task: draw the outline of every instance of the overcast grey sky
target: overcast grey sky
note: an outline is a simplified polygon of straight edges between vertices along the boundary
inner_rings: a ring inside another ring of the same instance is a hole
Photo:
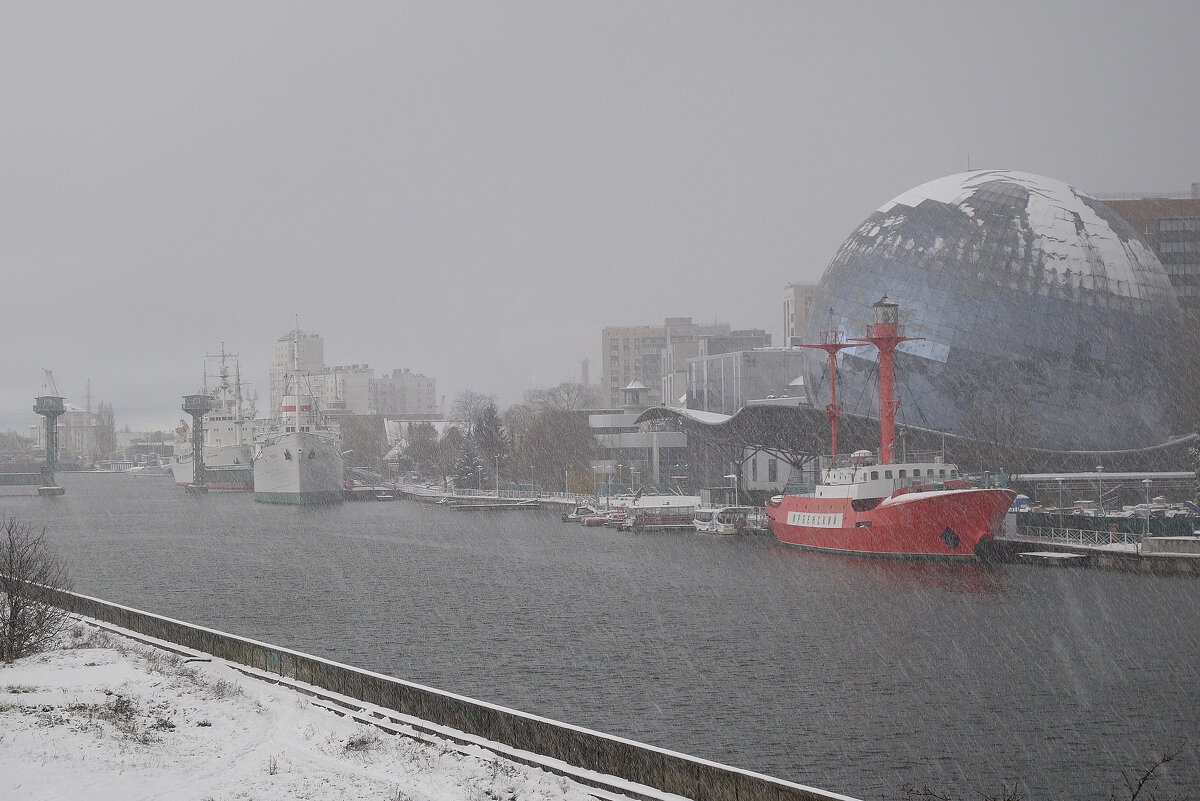
[[[434,376],[447,399],[467,386],[515,402],[525,388],[576,379],[585,356],[598,380],[600,331],[606,325],[659,323],[667,315],[782,331],[782,287],[791,280],[817,280],[843,238],[877,206],[916,184],[971,167],[1014,168],[1052,176],[1090,192],[1185,189],[1200,178],[1200,4],[1094,3],[400,3],[107,3],[0,3],[0,337],[0,429],[28,426],[43,367],[51,367],[67,400],[82,404],[86,381],[132,427],[173,426],[181,399],[199,383],[204,355],[227,345],[266,400],[271,343],[295,322],[325,337],[326,362],[409,368]]]

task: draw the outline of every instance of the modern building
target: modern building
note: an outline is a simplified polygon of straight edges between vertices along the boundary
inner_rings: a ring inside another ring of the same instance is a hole
[[[604,328],[602,332],[602,367],[601,392],[608,405],[618,407],[622,404],[622,389],[637,378],[648,386],[659,387],[661,383],[662,361],[662,352],[666,344],[666,331],[664,326],[625,326]],[[660,390],[656,390],[652,403],[656,405],[661,401]]]
[[[407,369],[394,369],[391,374],[371,379],[368,386],[368,404],[373,413],[388,416],[434,416],[438,413],[436,397],[436,379]]]
[[[622,406],[624,390],[635,379],[646,386],[646,405],[682,405],[680,399],[685,393],[687,359],[710,353],[770,345],[770,335],[761,329],[755,330],[732,331],[729,323],[697,324],[689,317],[665,318],[663,326],[606,327],[602,333],[602,369],[601,390],[603,399],[612,406]]]
[[[763,329],[737,330],[722,334],[711,334],[672,338],[668,333],[668,343],[663,355],[662,397],[665,405],[683,407],[687,405],[687,387],[688,365],[691,359],[742,350],[766,347],[771,344],[771,336]]]
[[[1194,318],[1200,318],[1200,181],[1192,184],[1190,193],[1165,193],[1154,195],[1104,195],[1104,202],[1131,225],[1152,249],[1163,266],[1176,293],[1181,309]]]
[[[812,313],[812,300],[816,292],[817,284],[813,283],[797,282],[787,284],[784,293],[784,331],[782,344],[786,346],[800,344],[807,326],[809,317]]]
[[[853,337],[865,335],[874,303],[885,295],[898,303],[906,335],[919,339],[901,344],[896,360],[899,422],[988,441],[1056,450],[1101,450],[1139,448],[1167,442],[1180,398],[1175,366],[1195,356],[1180,350],[1180,310],[1168,272],[1130,224],[1108,206],[1060,181],[1019,171],[974,171],[931,181],[894,198],[865,219],[840,246],[814,292],[812,309],[832,309],[832,325]],[[865,346],[839,356],[839,401],[846,413],[878,417],[875,350]],[[806,383],[814,404],[827,402],[828,368],[824,354],[811,352]],[[825,314],[809,316],[804,336],[813,343],[830,324]],[[1189,232],[1173,223],[1159,233],[1163,244]]]
[[[687,361],[686,405],[688,409],[731,415],[751,401],[791,399],[798,403],[807,401],[804,384],[806,357],[802,350],[791,348],[762,348],[750,350],[740,350],[700,356]]]
[[[355,364],[351,365],[325,366],[307,377],[321,409],[339,413],[362,415],[371,414],[370,397],[370,386],[374,378],[374,370],[366,364]]]
[[[687,434],[677,431],[641,430],[635,423],[640,413],[647,408],[647,388],[641,381],[633,380],[622,391],[623,404],[619,408],[584,411],[597,443],[599,453],[592,466],[598,481],[625,484],[625,477],[619,474],[626,468],[629,472],[628,480],[635,486],[650,485],[663,487],[680,484],[688,474]]]
[[[277,415],[283,394],[284,377],[295,365],[308,383],[308,387],[323,409],[335,416],[351,415],[432,416],[437,414],[436,379],[405,369],[397,369],[386,375],[377,378],[369,364],[326,366],[324,362],[324,345],[321,335],[296,330],[282,335],[274,345],[271,370],[271,416]]]

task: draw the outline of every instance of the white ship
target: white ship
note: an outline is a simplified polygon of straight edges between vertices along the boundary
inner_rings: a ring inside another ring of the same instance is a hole
[[[209,375],[206,367],[203,385],[200,392],[211,399],[212,409],[204,418],[203,460],[206,468],[206,483],[210,489],[249,490],[253,488],[253,444],[255,433],[255,405],[252,400],[248,408],[243,401],[239,364],[236,354],[226,354],[223,342],[221,353],[207,358],[219,360],[216,387],[210,390],[208,386]],[[169,467],[177,485],[186,486],[194,481],[193,433],[182,419],[177,428],[174,450]],[[230,357],[234,360],[234,371],[232,384],[227,362]]]
[[[298,370],[287,376],[287,388],[282,400],[278,428],[260,437],[260,446],[253,463],[255,501],[288,504],[312,504],[335,503],[343,501],[344,467],[339,434],[323,427],[315,399],[311,393],[303,394]]]

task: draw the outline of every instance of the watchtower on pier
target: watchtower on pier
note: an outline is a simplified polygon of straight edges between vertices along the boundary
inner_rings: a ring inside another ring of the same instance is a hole
[[[204,427],[203,418],[212,408],[211,399],[205,394],[192,394],[183,396],[182,411],[190,415],[193,421],[192,432],[193,482],[186,487],[187,493],[198,494],[207,492],[206,474],[203,459]]]

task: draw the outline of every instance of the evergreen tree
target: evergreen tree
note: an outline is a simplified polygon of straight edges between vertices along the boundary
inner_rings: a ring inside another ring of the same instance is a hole
[[[511,440],[509,434],[505,429],[494,403],[488,403],[480,409],[475,422],[471,438],[477,447],[479,457],[482,461],[486,472],[494,483],[497,479],[496,472],[498,467],[501,471],[507,466],[511,453]]]
[[[468,437],[465,440],[452,469],[452,474],[455,480],[455,486],[459,489],[482,489],[483,485],[484,469],[478,450],[472,438]]]
[[[427,475],[433,471],[438,462],[439,454],[439,444],[436,430],[430,422],[412,423],[407,432],[405,454],[411,461],[416,470]]]
[[[1189,449],[1189,454],[1195,474],[1195,480],[1194,491],[1196,504],[1200,504],[1200,439],[1198,439]],[[1196,433],[1200,437],[1200,430]]]

